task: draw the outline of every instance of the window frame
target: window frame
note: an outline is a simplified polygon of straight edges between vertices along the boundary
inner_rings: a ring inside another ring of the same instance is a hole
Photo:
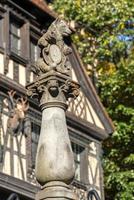
[[[29,53],[30,57],[29,55],[30,59],[31,65],[34,66],[40,54],[40,49],[37,44],[38,44],[38,41],[41,36],[41,34],[38,30],[38,33],[37,30],[36,30],[32,27],[30,27],[30,34],[29,32],[30,42],[29,40],[30,46],[29,44],[30,48],[30,55]],[[32,59],[31,52],[31,42],[37,49],[37,55],[35,56],[34,54],[34,57],[37,57],[35,61],[35,59]]]
[[[10,39],[10,51],[18,55],[19,56],[21,56],[21,52],[22,54],[21,50],[22,44],[21,33],[21,29],[22,25],[16,21],[11,18],[10,21],[10,28],[9,32],[10,36],[9,35]],[[15,40],[16,44],[14,44],[14,42]],[[16,32],[15,30],[16,28]],[[15,46],[16,45],[18,46]]]
[[[69,132],[70,139],[71,143],[73,143],[77,145],[78,145],[83,148],[83,151],[81,152],[80,159],[80,180],[79,180],[75,178],[74,177],[74,181],[78,182],[82,184],[89,184],[89,180],[88,167],[88,157],[89,147],[89,143],[92,142],[88,140],[90,139],[87,139],[82,136],[81,136],[78,134],[71,131],[72,132]],[[74,159],[75,161],[75,158]]]
[[[71,140],[71,144],[74,158],[75,168],[75,178],[77,181],[81,181],[81,177],[83,174],[81,172],[81,154],[84,150],[85,152],[85,147],[84,147],[79,144],[75,142],[72,142]],[[77,172],[78,169],[78,174]]]
[[[36,62],[39,57],[40,53],[40,51],[38,50],[40,50],[37,44],[38,40],[31,36],[30,37],[30,56],[31,64],[34,65],[35,65]],[[31,45],[34,49],[34,51],[31,51]]]
[[[21,64],[27,64],[29,59],[29,22],[23,17],[22,17],[15,12],[16,11],[9,10],[9,32],[8,39],[9,41],[8,46],[10,57]],[[14,37],[18,38],[20,41],[20,47],[19,52],[15,52],[12,48],[11,41],[11,35],[14,35]],[[20,35],[16,36],[15,35],[14,33],[12,34],[11,28],[11,24],[13,24],[20,29]]]
[[[0,49],[4,50],[3,49],[5,48],[4,44],[5,46],[4,42],[5,44],[5,35],[7,35],[3,33],[5,33],[4,29],[5,25],[5,17],[6,19],[5,15],[7,11],[6,12],[5,8],[1,7],[1,4],[0,7],[0,19],[2,23],[2,28],[0,28]]]
[[[25,22],[21,19],[16,16],[12,13],[10,11],[9,18],[9,45],[10,53],[16,55],[20,57],[22,57],[22,42],[23,44],[22,37],[22,27],[24,26]],[[19,49],[15,49],[18,51],[15,51],[12,47],[12,35],[14,39],[15,38],[18,38],[16,39],[20,40],[20,45]],[[19,30],[20,32],[19,34],[15,34],[13,30],[12,31],[12,27],[13,27]],[[16,52],[19,51],[21,52]]]

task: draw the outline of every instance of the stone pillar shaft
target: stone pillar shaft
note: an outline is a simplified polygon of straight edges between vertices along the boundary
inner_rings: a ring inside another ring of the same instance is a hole
[[[65,113],[63,109],[61,108],[55,107],[51,107],[43,110],[42,114],[42,118],[41,131],[39,142],[37,153],[36,164],[36,176],[38,181],[42,184],[52,181],[62,181],[66,183],[70,183],[72,180],[74,176],[75,171],[74,168],[74,162],[73,155],[69,138],[66,124]]]

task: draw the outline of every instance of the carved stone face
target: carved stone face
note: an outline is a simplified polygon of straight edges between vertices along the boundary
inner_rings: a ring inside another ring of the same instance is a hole
[[[59,91],[58,86],[58,82],[56,80],[52,80],[48,82],[48,89],[50,93],[53,97],[56,97],[58,95]]]

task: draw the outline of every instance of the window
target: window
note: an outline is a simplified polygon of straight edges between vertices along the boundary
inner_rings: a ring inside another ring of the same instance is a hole
[[[32,139],[32,149],[31,147],[32,153],[31,151],[32,159],[32,167],[35,168],[35,161],[37,149],[38,142],[39,138],[40,130],[40,126],[39,125],[32,122],[31,125],[32,137],[31,135]]]
[[[16,23],[15,21],[11,21],[10,26],[10,45],[11,51],[17,54],[18,55],[22,54],[21,53],[21,28],[20,24]]]
[[[39,57],[40,50],[38,46],[37,45],[37,41],[35,39],[31,38],[30,43],[30,54],[31,62],[34,64],[37,60]]]
[[[84,147],[81,146],[77,144],[72,142],[72,148],[74,155],[75,169],[75,179],[79,181],[81,180],[81,157],[83,150],[84,152]]]
[[[29,24],[22,19],[17,16],[15,18],[15,16],[11,14],[10,17],[10,28],[9,26],[10,31],[10,35],[9,39],[10,43],[9,42],[10,46],[11,55],[15,57],[24,61],[25,63],[25,60],[29,59]]]

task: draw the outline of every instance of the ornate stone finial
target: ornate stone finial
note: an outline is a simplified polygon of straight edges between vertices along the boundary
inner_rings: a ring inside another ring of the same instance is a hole
[[[76,98],[78,96],[79,92],[79,84],[71,80],[71,64],[68,58],[68,54],[72,52],[71,48],[66,45],[63,39],[64,36],[68,36],[72,33],[68,27],[66,22],[60,19],[56,19],[50,26],[45,34],[39,39],[38,44],[41,49],[41,52],[40,57],[37,61],[35,68],[36,73],[38,77],[37,76],[37,80],[33,83],[28,85],[27,87],[29,96],[33,96],[38,95],[40,99],[40,104],[42,108],[43,109],[50,106],[58,106],[66,108],[66,100],[70,97]]]
[[[46,33],[39,39],[38,44],[41,49],[41,56],[38,60],[36,66],[36,70],[38,75],[43,74],[41,73],[49,72],[52,70],[59,72],[66,75],[70,75],[71,65],[67,57],[72,51],[71,48],[66,45],[63,39],[64,36],[67,36],[71,34],[71,32],[69,28],[68,27],[66,22],[60,19],[56,19],[51,25]]]

